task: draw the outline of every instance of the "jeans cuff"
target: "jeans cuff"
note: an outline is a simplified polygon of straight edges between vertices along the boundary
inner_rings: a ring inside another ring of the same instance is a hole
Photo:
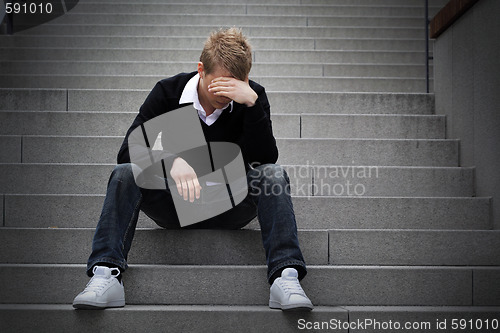
[[[99,264],[100,263],[104,263],[111,264],[117,266],[120,270],[121,274],[122,273],[128,268],[128,264],[124,261],[120,261],[112,258],[108,258],[104,257],[106,258],[100,258],[88,263],[87,266],[87,270],[86,272],[87,276],[92,277],[93,275],[92,271],[93,267]]]
[[[274,274],[279,270],[288,267],[292,267],[292,266],[297,269],[298,273],[298,277],[299,281],[303,279],[306,276],[307,272],[306,266],[304,262],[299,260],[289,260],[281,262],[280,263],[276,265],[271,269],[268,270],[268,281],[271,285],[271,279]]]

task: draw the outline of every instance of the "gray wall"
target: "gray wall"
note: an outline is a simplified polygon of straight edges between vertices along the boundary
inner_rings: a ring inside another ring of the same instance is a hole
[[[500,0],[481,0],[468,11],[436,40],[434,45],[434,85],[437,114],[447,115],[447,138],[461,139],[460,156],[461,166],[476,166],[476,196],[492,196],[492,217],[495,229],[500,229],[500,18]]]

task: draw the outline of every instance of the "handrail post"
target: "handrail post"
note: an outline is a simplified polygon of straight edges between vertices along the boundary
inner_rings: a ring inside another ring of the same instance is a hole
[[[429,81],[429,33],[429,29],[428,8],[428,0],[425,0],[425,40],[426,50],[425,54],[426,60],[426,91],[428,94],[430,89],[429,86],[430,86]]]

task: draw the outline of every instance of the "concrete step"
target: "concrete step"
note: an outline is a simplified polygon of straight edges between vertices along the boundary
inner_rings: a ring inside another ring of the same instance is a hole
[[[56,24],[50,22],[37,27],[17,33],[16,35],[66,35],[134,36],[190,36],[208,36],[211,31],[218,29],[220,25],[195,26],[191,25],[180,26],[170,25],[166,23],[163,25],[136,25],[126,24],[122,25],[110,24],[91,25],[83,24]],[[424,28],[399,28],[383,27],[375,29],[372,27],[305,27],[283,26],[246,26],[238,25],[243,31],[248,38],[272,36],[273,38],[284,37],[350,38],[381,38],[388,39],[393,38],[418,39],[425,38]]]
[[[429,266],[500,266],[500,230],[479,231],[391,230],[343,230],[318,230],[314,231],[300,230],[298,236],[303,255],[309,265],[357,265],[378,266],[382,265]],[[128,264],[179,265],[257,265],[265,263],[265,254],[262,247],[260,230],[185,230],[139,229],[135,231],[134,244],[129,254]],[[73,264],[86,262],[91,251],[94,228],[82,229],[22,229],[0,228],[0,264]],[[29,244],[30,247],[19,247],[19,244]],[[39,249],[33,254],[32,248]]]
[[[108,112],[104,113],[76,112],[71,114],[59,112],[52,112],[44,115],[38,112],[29,114],[24,113],[24,117],[18,117],[17,111],[0,115],[0,119],[5,120],[4,124],[0,125],[0,133],[3,131],[20,134],[32,132],[46,135],[95,136],[100,136],[105,133],[108,136],[116,136],[123,137],[130,126],[137,113],[120,113]],[[275,122],[273,129],[275,137],[297,138],[300,137],[300,115],[277,115],[272,117]],[[108,151],[120,147],[115,147],[114,143],[122,139],[108,137],[107,139],[110,144],[102,146],[104,151]],[[10,151],[14,147],[10,144],[4,142],[9,139],[0,135],[0,141],[4,141],[0,146],[0,151]],[[45,129],[36,128],[42,120],[47,120]],[[10,159],[14,155],[4,155],[2,159]],[[81,126],[80,121],[88,121],[85,126]],[[77,122],[66,123],[64,123],[65,120],[73,120]],[[35,122],[30,124],[28,119],[32,119]],[[15,127],[7,128],[8,123]],[[12,144],[19,146],[16,142],[12,142]],[[82,140],[73,138],[77,142]]]
[[[500,231],[457,231],[413,230],[329,230],[329,263],[336,265],[406,265],[445,266],[454,265],[459,266],[466,265],[473,266],[477,265],[494,266],[500,266]]]
[[[355,165],[372,166],[376,165],[391,166],[418,166],[451,167],[458,166],[458,141],[448,140],[400,140],[378,139],[288,139],[278,146],[280,152],[279,163],[284,164],[325,165]]]
[[[300,4],[317,5],[326,5],[330,4],[333,5],[365,5],[367,0],[300,0]],[[410,6],[423,6],[422,1],[418,0],[371,0],[370,3],[372,5],[386,5],[384,6],[402,5],[402,4]],[[429,0],[429,6],[432,8],[439,8],[445,6],[448,0]],[[288,1],[286,0],[272,0],[268,3],[275,3],[274,1],[278,1],[276,3],[281,3],[281,1]],[[111,2],[118,1],[122,2],[122,0],[104,0],[103,2]],[[188,0],[188,2],[196,2],[199,0]],[[124,2],[131,1],[136,1],[134,0],[123,0]],[[263,0],[258,0],[258,4]],[[224,1],[229,1],[227,0],[221,0]],[[246,0],[239,0],[242,1]]]
[[[425,197],[441,197],[474,196],[473,173],[474,169],[462,168],[428,168],[406,167],[354,167],[350,166],[338,167],[324,167],[318,166],[310,168],[314,172],[312,180],[311,195],[316,196],[387,196],[410,197],[420,196]],[[304,173],[304,167],[291,166],[286,169],[291,176],[292,192],[301,195],[308,195],[307,187],[302,178],[296,177]]]
[[[114,36],[110,35],[102,36],[84,36],[76,35],[72,36],[58,35],[25,35],[17,34],[13,36],[0,36],[0,41],[3,47],[67,47],[104,48],[109,47],[116,48],[120,47],[127,48],[156,48],[160,46],[167,48],[190,49],[201,49],[206,37],[188,36]],[[367,38],[330,38],[296,37],[275,38],[271,36],[267,37],[258,37],[251,37],[251,44],[254,50],[265,49],[326,50],[365,50],[422,51],[425,47],[425,39],[421,39]],[[430,40],[431,50],[434,40]]]
[[[383,139],[445,139],[445,117],[435,115],[335,115],[313,114],[291,114],[287,115],[274,113],[272,117],[274,134],[276,138],[320,138]],[[136,114],[132,113],[100,112],[73,112],[69,114],[65,112],[52,112],[42,114],[38,112],[25,112],[19,117],[20,112],[0,112],[0,119],[4,120],[4,125],[0,127],[0,145],[13,138],[7,137],[3,134],[34,135],[79,135],[98,136],[102,134],[109,136],[124,136]],[[49,118],[51,119],[43,122],[47,125],[42,128],[35,127],[39,122]],[[78,122],[78,124],[61,126],[70,119]],[[0,149],[1,150],[14,148],[11,144]],[[81,128],[81,121],[86,121],[86,127]],[[19,122],[16,127],[13,117]],[[28,124],[31,118],[34,124]]]
[[[425,59],[424,55],[425,51],[356,51],[346,50],[340,51],[330,50],[326,51],[320,50],[311,51],[293,50],[256,50],[254,60],[256,63],[263,62],[303,62],[305,59],[307,63],[320,63],[324,64],[333,63],[349,63],[394,64],[418,64],[422,63],[422,59]]]
[[[355,167],[351,166],[325,167],[301,166],[285,166],[290,177],[291,187],[291,194],[299,196],[376,196],[415,197],[470,197],[474,195],[473,168],[386,167]],[[0,164],[1,174],[0,183],[3,194],[104,194],[109,176],[114,166],[109,164]]]
[[[375,78],[355,77],[301,77],[263,77],[257,80],[260,84],[271,90],[294,91],[341,92],[349,92],[353,91],[362,92],[417,92],[422,93],[426,91],[426,84],[425,77],[410,77],[406,78],[400,77],[379,77]],[[431,79],[430,86],[430,91],[433,91],[433,83]]]
[[[301,197],[292,197],[298,229],[432,229],[473,230],[491,229],[490,210],[490,198],[475,198],[456,197],[450,198],[392,197]],[[104,195],[13,195],[7,194],[0,202],[0,211],[3,211],[3,226],[23,228],[46,228],[50,227],[67,228],[95,228],[103,205]],[[154,228],[158,226],[144,214],[140,212],[138,227],[145,228]],[[246,227],[250,229],[259,228],[258,220],[254,220]]]
[[[100,13],[112,14],[125,13],[160,14],[194,14],[261,15],[267,15],[332,16],[393,16],[416,17],[423,16],[423,6],[407,6],[406,4],[399,6],[394,5],[388,6],[366,5],[321,5],[265,4],[239,4],[227,3],[222,5],[218,4],[191,4],[141,3],[134,2],[129,3],[125,6],[117,6],[113,3],[89,2],[81,2],[73,9],[71,13],[85,13],[89,14]],[[434,7],[430,10],[434,11]]]
[[[434,94],[400,93],[354,93],[310,92],[274,92],[267,90],[272,113],[285,113],[289,114],[306,113],[366,114],[396,114],[429,115],[434,113]],[[152,87],[147,90],[91,90],[55,89],[0,88],[0,110],[76,111],[106,111],[115,110],[123,112],[137,112]],[[42,113],[30,113],[18,111],[16,115],[21,123],[24,117],[44,117]],[[9,117],[9,113],[0,112],[1,124]],[[318,105],[318,107],[311,107],[311,105]],[[26,134],[40,134],[31,132]]]
[[[160,46],[163,48],[188,49],[197,49],[202,50],[206,37],[190,36],[145,36],[141,37],[127,36],[67,36],[61,35],[56,36],[18,35],[13,36],[0,36],[0,41],[3,47],[58,47],[73,48],[77,47],[82,48],[157,48]],[[315,49],[315,41],[319,42],[322,39],[306,38],[274,38],[270,36],[268,38],[262,37],[252,37],[251,44],[253,49],[296,49],[311,50]],[[367,41],[361,40],[357,45],[368,44]],[[324,39],[325,45],[329,39]]]
[[[273,130],[276,138],[349,138],[382,139],[386,138],[407,139],[421,138],[438,139],[444,137],[444,117],[434,115],[343,115],[305,114],[281,114],[273,113],[271,117],[273,124]],[[71,112],[1,111],[0,116],[0,141],[7,141],[6,135],[26,135],[75,136],[99,136],[103,135],[123,137],[137,113],[129,112],[97,112],[79,111]],[[10,144],[3,149],[13,149]]]
[[[405,139],[445,139],[445,134],[446,118],[436,116],[384,115],[328,115],[314,114],[308,115],[301,115],[301,138],[384,138],[388,139],[392,138]]]
[[[444,117],[433,115],[332,115],[314,114],[280,114],[272,113],[274,135],[278,138],[315,138],[384,139],[388,138],[401,139],[442,139],[444,135]],[[0,115],[0,141],[2,145],[0,151],[10,151],[16,146],[20,148],[20,139],[10,138],[5,135],[15,135],[86,136],[118,136],[123,137],[137,114],[132,112],[42,112],[2,111]],[[15,155],[5,154],[3,158],[11,158],[14,162],[18,160]],[[85,126],[82,126],[81,122],[85,122]],[[324,141],[319,140],[318,144]],[[40,127],[41,122],[44,126]]]
[[[411,166],[458,167],[458,140],[409,140],[367,139],[278,139],[278,148],[280,152],[278,163],[282,164],[317,165],[347,165],[355,163],[359,165]],[[115,163],[117,153],[123,141],[123,137],[38,136],[0,136],[0,150],[2,163]]]
[[[425,27],[422,15],[419,15],[414,17],[406,16],[402,17],[388,16],[355,16],[351,17],[347,16],[307,16],[307,26],[313,26],[326,27],[330,26],[351,27],[359,26],[366,27],[370,26],[378,28],[381,27],[391,27],[395,28],[399,27],[403,28],[410,27],[421,28]]]
[[[0,65],[0,73],[11,75],[130,75],[162,75],[166,76],[170,73],[181,72],[189,72],[196,68],[193,62],[172,62],[106,61],[34,61],[27,60],[23,61],[3,61]],[[425,64],[404,64],[398,65],[382,64],[305,64],[301,63],[293,64],[257,63],[252,66],[250,77],[259,76],[280,76],[285,73],[289,76],[313,76],[318,77],[325,76],[348,77],[419,77],[425,73]],[[432,76],[432,65],[429,72]]]
[[[356,78],[348,77],[312,77],[252,77],[253,80],[274,91],[293,91],[346,92],[352,91],[367,92],[424,92],[426,88],[425,77],[410,78],[390,77],[368,78],[360,77]],[[0,75],[0,87],[5,88],[61,88],[84,89],[147,89],[163,78],[173,75],[173,73],[166,75],[53,75]]]
[[[178,13],[174,12],[158,13],[145,13],[140,12],[133,12],[118,13],[98,12],[90,13],[71,12],[50,23],[55,24],[84,24],[89,25],[110,24],[125,25],[129,24],[136,25],[163,25],[168,23],[168,25],[189,26],[204,26],[209,25],[232,26],[291,26],[304,27],[308,25],[308,17],[303,16],[291,15],[268,16],[266,15],[247,15],[243,13],[227,14],[213,13],[209,14],[193,13]],[[388,18],[387,20],[380,19],[378,20],[374,19],[366,23],[375,24],[379,21],[381,25],[386,22],[386,26],[390,26],[390,22],[399,27],[412,27],[413,19],[411,17],[405,26],[404,20],[392,19]],[[342,26],[346,23],[355,24],[355,18],[342,18],[337,21]],[[418,26],[423,28],[423,17]],[[146,4],[141,4],[141,6],[149,6]],[[221,7],[226,7],[226,5],[218,5]]]
[[[425,49],[425,39],[393,38],[385,39],[387,38],[359,38],[355,39],[351,38],[315,38],[315,49],[320,50],[382,50],[405,51],[420,51]],[[430,49],[433,50],[433,40],[430,40]]]
[[[415,17],[373,16],[301,16],[293,15],[289,16],[283,15],[245,15],[238,14],[234,15],[202,14],[183,14],[173,13],[159,14],[125,13],[118,14],[110,13],[93,13],[91,16],[86,13],[77,13],[71,12],[54,21],[53,24],[161,24],[182,25],[203,25],[218,24],[222,25],[251,26],[333,26],[348,27],[359,26],[366,27],[370,26],[375,27],[411,27],[424,28],[424,20],[421,14]]]
[[[285,15],[307,15],[332,16],[336,15],[345,16],[391,16],[416,17],[423,16],[423,4],[414,6],[403,4],[386,6],[361,4],[359,5],[331,5],[322,3],[321,5],[274,5],[268,4],[261,5],[247,6],[247,14]],[[440,9],[432,6],[429,10],[430,17]]]
[[[184,265],[263,265],[266,261],[260,230],[176,230],[154,229],[137,229],[134,238],[134,244],[129,254],[128,260],[129,264]],[[91,251],[92,239],[96,227],[85,229],[22,229],[0,228],[0,258],[0,263],[23,264],[68,264],[85,263]],[[319,230],[313,231],[300,230],[299,237],[302,252],[308,263],[312,265],[328,265],[328,232]],[[39,249],[36,254],[20,250],[18,245],[26,241]],[[69,254],[67,249],[73,249]]]
[[[199,59],[200,53],[199,49],[136,48],[67,48],[45,47],[41,48],[35,47],[20,47],[18,48],[1,48],[0,60],[43,60],[54,61],[58,60],[69,61],[167,61],[183,62],[192,61],[195,65]],[[299,50],[265,50],[261,49],[253,51],[255,63],[266,63],[271,62],[284,63],[318,63],[322,64],[329,63],[337,63],[353,64],[357,63],[386,64],[422,64],[424,57],[424,51],[376,51],[344,50],[340,51],[330,50],[313,50],[309,51]]]
[[[308,266],[309,275],[301,282],[304,289],[315,305],[411,305],[428,306],[432,305],[463,306],[479,305],[498,306],[500,288],[496,282],[500,276],[500,269],[496,267],[466,267],[386,266],[377,267],[351,266]],[[180,305],[267,305],[269,296],[269,286],[266,280],[266,266],[214,266],[132,265],[124,277],[127,301],[129,304]],[[86,265],[45,265],[33,264],[29,265],[3,264],[0,267],[0,277],[4,284],[10,288],[0,288],[0,300],[1,304],[20,303],[43,304],[50,303],[70,303],[76,294],[83,289],[89,278],[84,274]]]
[[[380,332],[380,327],[403,327],[408,322],[414,328],[404,329],[411,332],[452,332],[452,323],[458,323],[461,318],[466,328],[471,322],[473,328],[476,323],[488,324],[489,329],[483,328],[480,332],[494,332],[500,307],[456,306],[431,307],[427,306],[339,306],[335,307],[317,306],[311,313],[291,312],[284,314],[280,311],[270,309],[266,306],[240,306],[202,305],[198,306],[170,305],[129,305],[120,309],[110,309],[98,313],[91,311],[75,311],[70,304],[0,304],[0,329],[5,332],[20,332],[35,331],[41,327],[54,332],[64,331],[85,332],[100,330],[108,332],[122,332],[126,329],[134,331],[162,332],[166,327],[176,332],[226,332],[237,331],[253,333],[268,332],[291,332],[316,329],[331,329],[337,332]],[[359,330],[347,329],[358,326]]]
[[[298,5],[302,4],[305,5],[366,5],[366,0],[253,0],[251,4],[266,4],[285,5],[283,4]],[[370,0],[370,5],[385,6],[403,5],[412,6],[424,6],[420,0]],[[225,4],[229,3],[240,4],[248,4],[249,0],[217,0],[216,4]],[[429,6],[433,8],[443,6],[447,3],[447,0],[429,0]],[[178,3],[178,0],[148,0],[143,3],[157,4],[174,3]],[[121,3],[133,3],[138,1],[136,0],[103,0],[99,3],[113,4],[118,2]],[[183,3],[197,4],[211,2],[206,0],[185,0]],[[80,0],[79,3],[85,3],[87,2],[94,3],[96,0]]]
[[[341,320],[347,321],[347,311],[340,307],[318,307],[311,313],[298,312],[290,313],[284,316],[282,312],[277,310],[272,310],[267,306],[245,306],[211,305],[194,306],[188,305],[128,305],[124,308],[118,309],[110,309],[97,313],[93,311],[75,311],[70,304],[51,305],[47,304],[34,305],[12,304],[0,305],[0,328],[4,332],[23,332],[34,331],[42,327],[48,331],[57,332],[69,331],[74,332],[106,331],[111,333],[127,331],[140,332],[163,332],[167,326],[170,332],[232,332],[236,331],[247,332],[289,332],[297,330],[299,320],[305,316],[310,320],[317,321]],[[487,318],[489,314],[481,312],[473,315]],[[347,332],[346,329],[338,332]]]

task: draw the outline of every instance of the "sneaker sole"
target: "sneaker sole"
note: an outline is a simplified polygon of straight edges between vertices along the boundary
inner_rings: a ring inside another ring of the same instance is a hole
[[[269,301],[269,307],[272,309],[280,309],[284,311],[309,311],[313,310],[313,306],[310,304],[301,304],[283,305],[276,301]]]
[[[125,301],[123,300],[118,300],[113,302],[105,303],[85,302],[83,302],[73,303],[73,307],[77,309],[95,310],[99,310],[109,308],[115,308],[124,307],[125,305]]]

